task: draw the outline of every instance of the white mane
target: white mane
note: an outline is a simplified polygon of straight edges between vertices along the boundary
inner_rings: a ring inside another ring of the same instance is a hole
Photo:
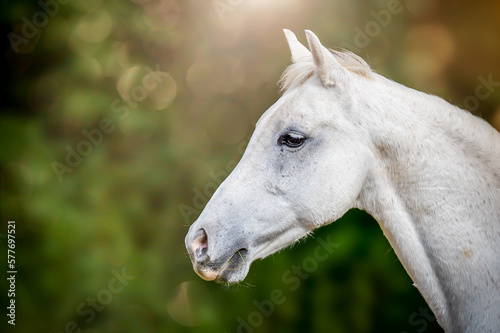
[[[312,55],[303,58],[299,61],[287,67],[281,77],[279,82],[281,91],[285,91],[293,85],[303,83],[316,72],[316,66],[314,63]],[[341,65],[350,71],[361,76],[369,79],[373,79],[373,73],[369,65],[359,56],[347,50],[338,51],[329,49],[330,51]]]

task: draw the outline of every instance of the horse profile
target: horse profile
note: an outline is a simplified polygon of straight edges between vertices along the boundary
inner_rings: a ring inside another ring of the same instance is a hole
[[[281,79],[283,94],[260,118],[246,150],[237,166],[216,191],[197,220],[191,226],[185,241],[195,271],[203,279],[228,284],[240,282],[245,278],[253,261],[266,257],[306,236],[318,227],[335,221],[352,208],[364,209],[377,220],[401,262],[445,330],[451,332],[500,332],[500,134],[485,121],[438,98],[400,85],[373,72],[361,58],[347,51],[333,51],[326,49],[312,32],[306,31],[309,49],[302,45],[291,31],[284,30],[291,51],[292,65],[287,68]]]

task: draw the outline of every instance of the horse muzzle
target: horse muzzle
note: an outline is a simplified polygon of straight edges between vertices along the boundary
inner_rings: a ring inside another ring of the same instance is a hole
[[[207,281],[214,281],[220,283],[230,284],[239,282],[245,278],[248,272],[250,264],[248,247],[244,246],[242,242],[234,241],[230,242],[226,242],[227,246],[220,246],[222,238],[220,234],[216,237],[209,237],[204,228],[192,229],[196,222],[190,229],[185,239],[186,247],[189,255],[192,262],[194,271],[203,279]],[[227,239],[235,239],[228,236]]]

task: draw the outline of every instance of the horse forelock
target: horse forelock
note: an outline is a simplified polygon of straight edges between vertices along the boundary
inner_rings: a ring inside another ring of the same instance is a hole
[[[287,67],[281,77],[279,83],[281,92],[288,89],[293,85],[303,83],[314,74],[316,70],[316,66],[313,60],[312,56],[301,58],[298,62],[297,62]],[[338,51],[329,49],[330,51],[341,65],[353,73],[368,79],[373,79],[373,73],[370,67],[362,58],[347,50]]]

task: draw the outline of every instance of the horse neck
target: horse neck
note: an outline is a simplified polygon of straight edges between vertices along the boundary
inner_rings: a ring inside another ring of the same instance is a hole
[[[500,326],[497,310],[500,305],[500,265],[498,245],[500,240],[500,135],[485,122],[435,97],[393,84],[385,87],[369,96],[388,96],[368,101],[363,106],[363,112],[371,112],[373,118],[368,121],[373,143],[374,167],[360,196],[359,207],[368,211],[377,219],[399,258],[444,328],[448,331],[486,330],[492,325]],[[489,321],[483,318],[490,315]]]

